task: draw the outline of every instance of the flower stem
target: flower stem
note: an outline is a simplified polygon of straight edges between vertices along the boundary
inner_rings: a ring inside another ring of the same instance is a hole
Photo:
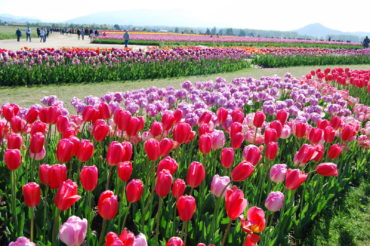
[[[187,239],[188,227],[188,221],[187,221],[183,223],[183,236],[184,246],[186,246]]]
[[[61,212],[62,211],[57,208],[55,209],[57,210],[55,214],[53,229],[52,232],[52,237],[53,245],[56,245],[57,241],[57,238],[56,233],[57,229],[59,226],[59,219]]]
[[[12,170],[14,171],[11,171],[11,178],[12,196],[11,204],[13,219],[14,217],[14,222],[15,234],[18,235],[18,223],[16,211],[16,174],[16,170]]]
[[[161,212],[162,204],[163,201],[161,197],[159,197],[159,202],[157,214],[156,232],[156,237],[160,236],[159,235],[159,228],[161,216]]]
[[[122,226],[120,228],[123,230],[125,226],[128,215],[130,211],[130,208],[132,203],[129,203],[128,206],[127,211],[124,218]]]
[[[231,219],[225,231],[221,246],[224,246],[226,242],[229,231],[231,226],[232,221]]]
[[[31,213],[31,217],[30,232],[30,239],[33,243],[34,228],[34,208],[32,207],[30,207]]]
[[[105,229],[106,228],[107,220],[105,219],[103,219],[102,229],[100,233],[100,236],[98,245],[101,246],[103,242]]]
[[[105,189],[108,190],[109,188],[110,180],[113,170],[113,166],[111,166],[108,171],[108,174],[107,181]]]
[[[211,227],[210,240],[208,241],[212,242],[213,240],[213,239],[215,232],[215,225],[217,220],[218,214],[219,209],[222,198],[222,196],[218,198],[216,204],[214,212],[214,217],[213,215]]]

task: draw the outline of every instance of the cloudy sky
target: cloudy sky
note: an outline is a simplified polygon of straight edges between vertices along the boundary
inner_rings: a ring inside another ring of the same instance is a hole
[[[188,0],[184,1],[168,0],[140,0],[136,1],[116,0],[12,0],[0,0],[0,14],[5,13],[20,16],[26,16],[48,21],[63,21],[89,14],[100,12],[135,9],[167,10],[176,9],[184,9],[193,18],[206,23],[212,22],[217,26],[273,30],[294,30],[309,24],[316,23],[320,23],[330,28],[337,29],[343,31],[359,31],[370,32],[370,13],[369,15],[370,4],[370,0],[353,0],[349,1],[339,0],[231,0],[224,1],[214,0]]]

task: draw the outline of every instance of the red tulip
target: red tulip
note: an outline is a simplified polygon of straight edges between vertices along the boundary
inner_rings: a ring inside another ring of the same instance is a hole
[[[314,147],[316,152],[316,156],[312,159],[317,162],[321,161],[322,157],[323,158],[325,151],[325,150],[324,146],[319,144],[320,145],[317,145]]]
[[[57,121],[56,124],[58,132],[61,133],[65,132],[70,126],[69,118],[66,116],[60,115],[57,117]]]
[[[18,115],[19,111],[19,106],[15,104],[11,104],[7,103],[2,106],[2,114],[7,121],[10,122],[13,117],[17,115]]]
[[[276,130],[271,128],[266,128],[264,134],[264,142],[266,145],[270,142],[276,142],[278,138],[278,135]]]
[[[199,137],[199,141],[198,144],[200,152],[204,154],[208,154],[211,150],[211,138],[209,134],[204,134]]]
[[[237,122],[242,123],[244,119],[244,114],[242,110],[243,109],[237,108],[235,108],[231,114],[232,120],[233,122]]]
[[[172,237],[166,244],[166,246],[184,246],[184,244],[181,238],[177,237]]]
[[[230,148],[223,148],[221,152],[221,165],[226,168],[230,168],[233,164],[234,160],[234,149]]]
[[[120,144],[122,144],[124,151],[123,158],[122,156],[122,161],[130,161],[132,157],[133,149],[132,144],[129,142],[123,142]]]
[[[46,107],[39,109],[39,117],[41,121],[47,124],[56,124],[58,116],[61,115],[61,109],[56,106],[50,106],[52,107],[44,108]]]
[[[21,154],[19,149],[7,149],[4,154],[4,161],[7,166],[10,170],[16,170],[21,164]]]
[[[183,114],[181,110],[179,109],[178,109],[173,112],[174,118],[174,122],[175,124],[179,122],[180,122],[183,117]]]
[[[204,111],[206,112],[202,112],[204,113],[199,117],[198,122],[199,125],[206,124],[207,124],[211,121],[212,117],[211,113],[207,111]]]
[[[278,152],[278,143],[276,142],[269,142],[267,145],[265,153],[267,159],[271,160],[275,159],[276,156]]]
[[[341,137],[343,141],[351,141],[355,138],[356,134],[356,132],[355,128],[351,125],[347,125],[342,128],[342,130]]]
[[[338,176],[338,174],[337,165],[333,163],[320,163],[316,168],[316,172],[321,175],[326,176]]]
[[[255,166],[261,159],[262,157],[261,151],[257,146],[253,145],[249,145],[244,148],[243,153],[244,160],[251,163]]]
[[[93,134],[94,140],[100,142],[104,140],[107,136],[109,132],[109,126],[104,122],[105,123],[101,123],[94,126],[93,130]]]
[[[309,134],[309,140],[311,144],[317,144],[322,140],[324,135],[324,131],[322,129],[318,128],[312,128]]]
[[[186,184],[184,180],[182,179],[176,179],[174,183],[173,182],[172,191],[172,195],[176,198],[178,198],[184,194],[186,188]]]
[[[282,131],[283,127],[283,126],[280,121],[276,120],[274,121],[269,124],[269,128],[274,129],[276,131],[277,137],[278,138],[282,137],[281,136]]]
[[[37,122],[34,122],[31,128],[30,134],[32,135],[36,133],[36,132],[40,132],[44,134],[45,134],[47,129],[47,125],[44,123],[40,121],[35,121]]]
[[[87,161],[93,156],[94,152],[94,145],[90,140],[84,139],[82,140],[81,140],[77,157],[80,160],[78,161],[85,162]]]
[[[7,148],[10,149],[20,149],[22,145],[22,136],[18,134],[10,134],[7,139]]]
[[[142,127],[142,123],[141,118],[137,117],[131,117],[128,125],[126,131],[128,136],[136,136],[138,132],[139,132]]]
[[[294,158],[294,163],[297,165],[302,166],[308,163],[309,161],[314,159],[318,153],[315,147],[307,144],[303,144],[299,150],[295,155]]]
[[[29,207],[34,207],[38,205],[41,199],[40,192],[40,187],[37,183],[33,182],[32,182],[25,184],[22,188],[25,205]]]
[[[157,169],[157,174],[164,169],[166,169],[170,171],[171,175],[175,175],[174,174],[178,168],[178,166],[177,161],[172,158],[168,156],[167,156],[159,162]]]
[[[56,153],[58,161],[64,163],[69,162],[72,156],[74,144],[70,139],[60,139],[58,143]]]
[[[116,109],[114,113],[114,121],[116,125],[117,125],[119,129],[123,131],[127,130],[128,127],[131,119],[132,118],[131,113],[125,110],[121,109]]]
[[[234,134],[231,138],[231,147],[234,149],[239,149],[243,143],[244,141],[244,135],[240,132],[238,132]]]
[[[327,126],[324,130],[324,140],[326,143],[330,143],[334,141],[335,135],[335,131],[333,127],[329,126]]]
[[[132,163],[128,161],[124,162],[122,162],[118,163],[117,170],[119,178],[123,181],[126,182],[130,179],[132,172]]]
[[[168,112],[164,113],[162,117],[162,122],[161,120],[164,130],[166,130],[167,131],[171,129],[174,123],[175,118],[174,117],[173,113],[171,112]]]
[[[225,108],[221,107],[220,109],[219,107],[216,113],[217,115],[217,120],[219,124],[224,124],[226,121],[228,116],[228,112]]]
[[[80,180],[81,184],[85,190],[89,191],[93,191],[96,187],[98,182],[98,168],[94,165],[92,166],[84,166],[81,171],[80,174]]]
[[[38,132],[38,133],[33,134],[30,139],[30,151],[33,153],[40,153],[42,150],[44,146],[45,137],[42,133]]]
[[[230,126],[230,137],[232,138],[236,135],[234,134],[241,133],[243,129],[243,128],[242,124],[238,122],[233,122]]]
[[[298,188],[307,178],[308,174],[305,173],[298,169],[288,169],[286,175],[286,179],[285,184],[286,188],[290,190],[294,190]]]
[[[139,201],[141,198],[144,186],[143,185],[142,181],[138,179],[133,179],[127,184],[126,189],[126,197],[127,201],[131,203]]]
[[[116,165],[120,162],[122,161],[124,154],[124,148],[121,143],[120,143],[116,141],[112,141],[108,147],[108,149],[106,159],[107,163],[112,166]]]
[[[172,176],[169,170],[165,169],[164,169],[158,173],[156,183],[155,190],[158,195],[158,196],[162,197],[167,196],[168,193],[170,192],[172,184]]]
[[[265,228],[265,223],[266,223],[264,211],[260,208],[255,206],[248,209],[247,216],[248,220],[246,221],[242,219],[241,218],[243,232],[244,231],[248,233],[258,233],[262,232]]]
[[[197,162],[192,162],[189,167],[186,181],[189,186],[194,188],[200,185],[203,180],[205,176],[205,169],[203,165],[201,163]]]
[[[150,160],[155,161],[160,157],[160,146],[159,142],[155,139],[154,140],[153,138],[146,141],[145,140],[144,146],[145,152]]]
[[[188,140],[192,130],[191,126],[187,123],[181,122],[176,125],[173,130],[173,139],[180,144],[186,143]]]
[[[288,112],[284,110],[280,110],[277,114],[276,116],[276,120],[280,121],[280,122],[283,126],[286,122],[289,116],[289,113]]]
[[[14,116],[11,120],[11,127],[13,132],[18,133],[22,131],[23,131],[23,128],[24,130],[26,124],[24,120],[18,116]]]
[[[263,124],[266,118],[265,114],[262,112],[256,112],[254,116],[253,123],[254,126],[258,128],[260,128]]]
[[[237,219],[243,212],[248,205],[248,201],[244,198],[244,194],[242,190],[239,190],[237,186],[233,185],[232,189],[228,189],[226,192],[225,199],[225,204],[226,212],[229,218],[233,220]]]
[[[73,204],[81,198],[77,193],[78,191],[77,184],[71,180],[70,179],[65,181],[64,181],[59,189],[58,189],[54,202],[57,208],[61,210],[66,210],[70,208]]]
[[[333,144],[329,149],[328,153],[328,157],[331,159],[335,159],[339,157],[342,152],[342,149],[340,145],[338,144]]]
[[[296,136],[296,137],[301,138],[305,137],[307,129],[307,125],[304,123],[299,122],[295,122],[294,127],[294,132]]]
[[[98,107],[100,115],[102,119],[110,119],[111,115],[111,111],[109,105],[107,103],[103,102],[101,102]]]
[[[177,211],[180,218],[183,222],[189,221],[192,217],[196,210],[196,201],[194,197],[192,196],[180,196],[176,202]]]
[[[86,122],[92,122],[100,118],[100,114],[99,110],[90,105],[86,106],[82,114],[83,121]]]
[[[153,121],[151,125],[150,130],[149,130],[152,136],[155,137],[159,136],[163,134],[163,128],[162,123],[157,121]]]
[[[336,130],[341,127],[342,123],[342,119],[338,116],[333,116],[330,121],[330,125]]]
[[[98,201],[98,212],[101,217],[107,220],[111,220],[112,219],[116,216],[118,209],[118,201],[117,196],[115,196],[113,192],[109,190],[102,192],[101,194]]]
[[[41,166],[40,164],[39,171],[39,178],[41,183],[47,185],[49,185],[49,181],[47,180],[49,180],[48,175],[49,175],[48,173],[51,168],[51,166],[47,164],[42,164]]]
[[[78,153],[80,149],[80,145],[81,143],[79,139],[75,136],[71,136],[67,138],[73,143],[72,153],[72,156],[77,156]]]
[[[319,119],[317,123],[317,128],[319,128],[323,130],[327,127],[330,126],[330,122],[327,120],[323,120]]]
[[[232,170],[231,176],[233,181],[239,182],[244,180],[252,175],[254,170],[254,167],[250,162],[244,161],[240,163]]]
[[[244,242],[243,246],[256,246],[259,241],[261,236],[257,234],[251,233],[249,234],[247,234],[247,236]]]
[[[174,145],[174,143],[171,139],[167,138],[165,138],[160,141],[160,156],[162,157],[167,156],[172,149]]]
[[[56,165],[51,166],[47,172],[48,174],[48,183],[51,189],[55,189],[59,188],[62,184],[67,178],[67,169],[65,165],[58,164],[54,164]]]
[[[204,134],[211,133],[213,131],[212,127],[208,124],[203,124],[199,126],[198,130],[199,136],[202,136]]]
[[[30,107],[27,112],[24,118],[28,124],[32,124],[33,123],[37,120],[39,113],[39,112],[38,108],[34,107]]]

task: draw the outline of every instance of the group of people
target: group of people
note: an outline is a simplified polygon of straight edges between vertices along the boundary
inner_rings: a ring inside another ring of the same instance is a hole
[[[364,43],[362,43],[364,48],[369,48],[370,38],[369,40],[368,36],[366,36],[363,42]]]
[[[82,40],[84,40],[84,36],[87,35],[89,35],[90,39],[94,38],[95,36],[99,36],[99,34],[98,30],[95,30],[95,31],[91,29],[89,30],[90,29],[85,29],[81,28],[83,29],[77,29],[76,34],[77,32],[78,40],[80,40],[80,36]]]
[[[37,34],[40,39],[40,42],[46,42],[46,39],[49,35],[50,30],[47,28],[37,28]]]
[[[37,28],[37,35],[40,39],[40,42],[46,42],[46,38],[48,37],[49,33],[49,29],[47,28]],[[28,27],[25,29],[26,37],[26,41],[32,42],[31,41],[31,29],[32,28]],[[16,33],[17,41],[20,42],[20,39],[22,35],[22,31],[18,28],[16,31]]]

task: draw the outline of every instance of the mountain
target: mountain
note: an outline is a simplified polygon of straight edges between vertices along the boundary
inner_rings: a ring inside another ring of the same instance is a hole
[[[297,30],[295,30],[298,34],[302,35],[306,35],[318,37],[325,37],[329,35],[342,35],[346,33],[340,31],[328,28],[318,23],[314,23],[316,24],[311,24],[301,28]]]
[[[3,21],[8,22],[25,23],[29,22],[30,23],[34,23],[41,22],[41,21],[35,18],[27,17],[21,17],[8,14],[7,14],[3,13],[5,14],[0,14],[0,20]]]
[[[108,24],[112,25],[117,24],[122,25],[145,26],[151,25],[154,26],[194,26],[192,27],[201,26],[215,26],[209,21],[200,20],[193,17],[191,13],[187,11],[182,9],[162,10],[155,10],[137,9],[135,10],[125,10],[104,12],[100,12],[83,16],[66,21],[66,23],[83,24]]]

